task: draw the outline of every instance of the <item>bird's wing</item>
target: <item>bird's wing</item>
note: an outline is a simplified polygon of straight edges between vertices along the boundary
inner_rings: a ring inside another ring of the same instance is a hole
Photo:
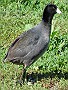
[[[21,61],[22,62],[26,65],[27,66],[31,65],[32,63],[42,55],[47,48],[48,47],[48,43],[45,39],[41,38],[40,38],[36,45],[35,45],[31,51],[29,51],[29,53],[22,58]],[[24,61],[22,61],[22,60],[23,60]]]
[[[30,32],[30,30],[26,32],[20,36],[13,42],[8,51],[7,56],[6,58],[11,59],[18,57],[26,57],[24,56],[28,55],[28,53],[34,49],[35,49],[36,46],[40,38],[40,34],[39,34],[36,32],[31,30]]]

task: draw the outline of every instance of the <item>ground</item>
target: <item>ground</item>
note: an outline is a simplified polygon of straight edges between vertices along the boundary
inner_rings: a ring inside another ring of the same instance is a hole
[[[47,0],[45,3],[45,0],[39,1],[41,0],[33,0],[35,1],[29,0],[9,0],[0,0],[0,90],[36,90],[68,90],[68,14],[67,16],[68,10],[68,4],[67,6],[68,1],[66,0],[56,0],[58,1],[53,0],[52,3],[56,4],[58,7],[62,12],[62,14],[60,15],[56,14],[53,19],[52,23],[52,27],[50,41],[49,47],[48,49],[41,58],[40,58],[32,65],[28,68],[27,73],[27,78],[28,80],[31,76],[34,80],[34,84],[30,84],[30,82],[26,83],[25,81],[25,84],[21,86],[15,82],[20,78],[23,66],[21,65],[17,65],[10,63],[3,63],[3,60],[8,49],[11,44],[15,39],[15,38],[26,30],[30,29],[31,28],[40,22],[44,8],[47,4],[51,2],[51,0]]]

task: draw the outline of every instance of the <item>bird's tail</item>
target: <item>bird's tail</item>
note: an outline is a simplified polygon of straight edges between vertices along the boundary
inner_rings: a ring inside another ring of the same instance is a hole
[[[4,63],[8,61],[7,58],[8,54],[7,53],[3,60]]]

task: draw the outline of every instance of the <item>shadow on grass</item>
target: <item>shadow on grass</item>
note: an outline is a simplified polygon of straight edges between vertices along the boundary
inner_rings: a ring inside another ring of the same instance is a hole
[[[27,73],[27,81],[34,80],[36,83],[36,81],[40,81],[45,78],[52,78],[50,79],[57,77],[59,78],[57,79],[65,78],[63,79],[68,79],[68,72],[64,73],[63,74],[60,70],[59,74],[58,71],[53,72],[55,73],[51,72],[47,73],[40,74],[42,73],[33,73],[33,72],[30,74]]]

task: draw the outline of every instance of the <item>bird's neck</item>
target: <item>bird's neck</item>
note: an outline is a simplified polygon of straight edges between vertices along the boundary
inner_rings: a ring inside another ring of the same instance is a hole
[[[49,27],[49,33],[51,33],[51,29],[52,21],[54,15],[50,15],[49,13],[44,14],[46,13],[43,13],[43,18],[42,19],[46,26],[46,23]]]
[[[46,13],[43,13],[43,18],[42,19],[44,22],[49,24],[50,26],[52,24],[52,20],[54,15],[50,15],[49,13],[44,14]]]

